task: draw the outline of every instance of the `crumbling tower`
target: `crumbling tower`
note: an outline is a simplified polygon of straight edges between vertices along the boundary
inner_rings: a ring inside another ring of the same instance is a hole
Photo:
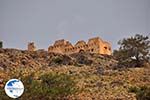
[[[36,49],[35,44],[34,46],[34,42],[30,42],[29,44],[28,42],[28,51],[35,51]]]

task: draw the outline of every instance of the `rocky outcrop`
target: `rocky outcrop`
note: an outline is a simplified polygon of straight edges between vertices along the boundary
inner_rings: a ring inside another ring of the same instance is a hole
[[[96,66],[110,67],[114,65],[115,65],[116,61],[112,58],[112,56],[96,54],[87,52],[81,52],[68,55],[57,53],[48,52],[43,50],[31,51],[22,50],[12,49],[0,49],[0,68],[4,70],[6,70],[10,69],[14,67],[29,67],[33,68],[48,67],[56,66],[61,65],[77,65],[81,66],[85,65]]]

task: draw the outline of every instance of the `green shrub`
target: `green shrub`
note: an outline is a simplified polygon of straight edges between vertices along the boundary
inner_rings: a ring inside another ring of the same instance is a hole
[[[80,67],[84,66],[83,65],[76,62],[75,62],[74,66]]]
[[[63,59],[62,58],[57,56],[58,57],[53,58],[52,61],[57,64],[61,64],[63,61]]]
[[[136,99],[139,100],[150,100],[150,87],[144,86],[140,87],[131,87],[129,88],[129,92],[132,92],[136,94]]]
[[[9,98],[5,92],[4,87],[5,86],[1,87],[0,88],[0,100],[12,100],[10,97]],[[2,83],[3,83],[4,86],[9,79],[6,77],[6,79],[4,79]]]
[[[12,99],[8,97],[5,92],[4,88],[0,88],[0,100],[10,100]]]
[[[71,76],[65,74],[49,73],[44,74],[37,76],[35,76],[35,73],[33,73],[25,76],[21,74],[19,74],[11,76],[13,78],[15,77],[21,79],[22,83],[23,82],[25,89],[23,95],[18,99],[21,100],[39,100],[58,100],[67,99],[69,95],[73,94],[78,91],[77,90],[75,87],[75,83],[71,78]],[[0,100],[11,100],[5,93],[3,86],[1,89],[0,87]],[[3,83],[5,83],[10,79],[8,79]],[[22,73],[21,71],[20,73]]]
[[[3,42],[1,40],[0,42],[0,48],[4,47],[3,46]]]
[[[33,76],[33,75],[28,76],[23,79],[23,82],[25,86],[25,91],[23,95],[22,95],[20,99],[23,100],[26,98],[28,98],[28,100],[34,100],[32,99],[41,100],[57,100],[65,98],[69,95],[70,95],[76,92],[75,86],[75,82],[71,79],[71,77],[65,74],[57,74],[47,73],[49,74],[45,74],[39,77],[39,80],[35,80]]]

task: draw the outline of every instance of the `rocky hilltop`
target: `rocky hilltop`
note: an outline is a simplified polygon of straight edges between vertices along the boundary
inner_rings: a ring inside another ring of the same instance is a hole
[[[113,67],[116,63],[117,61],[113,59],[113,57],[108,55],[104,55],[91,53],[82,51],[81,52],[68,55],[65,55],[57,53],[53,53],[42,50],[32,51],[21,50],[13,49],[0,49],[0,68],[3,70],[8,70],[12,68],[21,67],[41,68],[52,67],[60,65],[67,65],[82,66],[86,65],[91,66],[97,66],[105,68],[109,68]]]
[[[77,93],[67,96],[67,100],[136,100],[135,93],[131,93],[127,90],[132,86],[150,86],[150,68],[148,67],[136,68],[116,69],[117,63],[117,62],[112,56],[97,54],[86,52],[81,52],[68,55],[65,55],[57,53],[51,53],[43,50],[31,51],[12,49],[0,49],[0,87],[4,88],[3,87],[6,81],[4,80],[7,80],[11,78],[21,78],[21,76],[26,76],[30,74],[30,73],[34,73],[34,77],[35,81],[41,74],[50,72],[54,73],[58,73],[61,74],[61,73],[69,75],[76,83],[75,87],[79,90]],[[3,97],[5,95],[4,91],[2,90],[3,92],[0,92],[0,97]],[[19,99],[21,100],[25,100],[23,97]],[[33,99],[34,98],[30,97],[29,100]]]

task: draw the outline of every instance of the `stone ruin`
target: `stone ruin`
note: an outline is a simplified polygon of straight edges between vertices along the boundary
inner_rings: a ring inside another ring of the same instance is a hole
[[[63,39],[55,41],[56,42],[52,45],[48,47],[48,52],[51,52],[65,54],[70,54],[77,53],[83,51],[94,53],[103,54],[111,55],[112,52],[110,43],[107,42],[98,37],[93,38],[89,39],[87,43],[86,42],[82,40],[79,41],[74,45],[73,46],[70,42]],[[29,44],[28,42],[28,51],[34,51],[36,50],[36,46],[35,48],[34,42],[30,42]]]
[[[28,42],[28,51],[35,51],[36,49],[35,44],[34,46],[34,42],[30,42],[29,44]]]
[[[112,51],[111,49],[111,45],[107,42],[98,37],[93,38],[89,39],[87,43],[84,41],[83,40],[79,41],[74,45],[73,46],[70,42],[63,39],[55,41],[55,43],[51,46],[48,47],[48,52],[52,52],[64,54],[71,54],[83,51],[87,51],[88,52],[102,54],[111,55]]]

